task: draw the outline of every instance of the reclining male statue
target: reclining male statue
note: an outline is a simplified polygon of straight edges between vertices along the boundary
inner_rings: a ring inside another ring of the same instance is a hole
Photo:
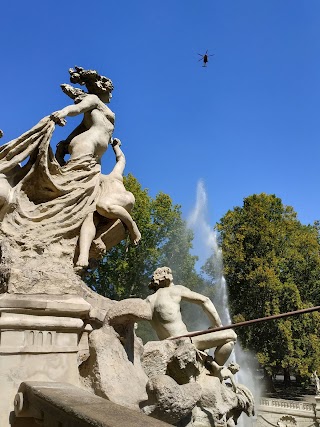
[[[161,340],[183,335],[188,333],[187,327],[183,321],[180,309],[180,302],[184,300],[200,305],[208,317],[212,327],[218,327],[222,326],[221,320],[213,304],[209,298],[198,293],[194,292],[182,285],[174,285],[173,281],[172,270],[168,267],[162,267],[155,270],[149,286],[155,293],[147,297],[146,301],[150,304],[152,315],[151,323],[159,338]],[[210,363],[212,371],[218,376],[222,367],[228,359],[234,347],[237,337],[234,331],[230,329],[228,330],[218,331],[192,337],[191,341],[198,351],[210,349],[215,347],[214,360]]]

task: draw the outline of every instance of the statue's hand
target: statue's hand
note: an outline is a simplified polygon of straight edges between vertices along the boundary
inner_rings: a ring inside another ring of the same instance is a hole
[[[55,111],[57,112],[53,112],[50,116],[50,120],[51,118],[56,124],[60,126],[64,126],[66,124],[66,120],[64,118],[63,113],[62,115],[61,111]]]
[[[121,146],[121,142],[120,139],[116,138],[113,138],[112,143],[112,145],[113,147],[117,145],[120,147]]]

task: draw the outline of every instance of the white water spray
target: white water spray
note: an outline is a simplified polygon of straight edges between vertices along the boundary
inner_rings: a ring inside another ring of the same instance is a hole
[[[206,259],[199,259],[202,264],[211,256],[216,276],[211,284],[215,286],[215,295],[214,302],[219,313],[222,323],[226,325],[231,323],[231,319],[228,304],[228,297],[226,283],[223,273],[223,264],[222,251],[218,244],[217,234],[213,228],[209,224],[206,219],[207,213],[207,197],[203,181],[199,181],[197,185],[197,196],[195,206],[187,221],[187,224],[194,232],[196,239],[200,245],[205,246],[205,250],[201,249],[202,255],[198,258],[203,258],[203,254]]]
[[[194,231],[196,251],[199,255],[199,264],[203,265],[208,258],[212,257],[212,261],[216,275],[211,283],[215,288],[214,304],[220,316],[222,323],[225,325],[232,324],[231,320],[228,302],[227,284],[223,274],[223,262],[222,251],[218,243],[217,233],[209,224],[207,220],[207,195],[205,190],[204,183],[200,180],[197,185],[197,192],[196,203],[187,221],[187,226]],[[250,389],[254,395],[256,403],[261,395],[260,394],[258,383],[255,381],[252,369],[251,369],[254,364],[254,359],[252,355],[242,349],[238,341],[232,354],[231,358],[239,363],[241,368],[237,376],[237,381]],[[245,425],[252,422],[242,417],[241,415],[238,425]]]

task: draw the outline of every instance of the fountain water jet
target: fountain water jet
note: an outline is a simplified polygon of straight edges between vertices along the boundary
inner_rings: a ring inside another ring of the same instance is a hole
[[[211,257],[215,276],[212,281],[212,285],[215,289],[213,301],[218,311],[223,324],[227,325],[232,323],[229,308],[228,299],[227,284],[223,272],[223,259],[222,250],[219,246],[217,232],[210,225],[207,220],[207,195],[203,181],[199,180],[197,185],[196,202],[192,211],[188,218],[187,223],[188,227],[192,229],[195,235],[196,246],[200,245],[197,250],[201,255],[199,258],[199,264],[204,265],[205,261]],[[232,354],[231,357],[240,364],[241,368],[237,376],[237,381],[248,387],[253,392],[256,402],[260,397],[260,389],[257,382],[254,377],[252,367],[256,362],[254,357],[250,352],[244,351],[238,341]],[[237,425],[244,426],[245,417],[241,416]]]
[[[197,185],[197,192],[196,203],[187,221],[187,225],[195,232],[195,240],[199,242],[200,250],[204,255],[199,258],[202,265],[211,256],[215,274],[212,284],[216,289],[214,301],[219,312],[223,324],[231,324],[231,319],[228,304],[228,297],[226,283],[223,273],[223,262],[222,251],[218,243],[217,233],[209,224],[206,218],[207,214],[207,196],[204,184],[202,180],[200,180]]]

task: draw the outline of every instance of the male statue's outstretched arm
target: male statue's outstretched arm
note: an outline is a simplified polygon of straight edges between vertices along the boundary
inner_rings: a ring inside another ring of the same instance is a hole
[[[210,298],[198,293],[192,291],[186,287],[177,285],[181,291],[181,297],[182,299],[201,306],[203,310],[209,319],[212,327],[218,327],[223,326],[219,315],[215,307]]]

